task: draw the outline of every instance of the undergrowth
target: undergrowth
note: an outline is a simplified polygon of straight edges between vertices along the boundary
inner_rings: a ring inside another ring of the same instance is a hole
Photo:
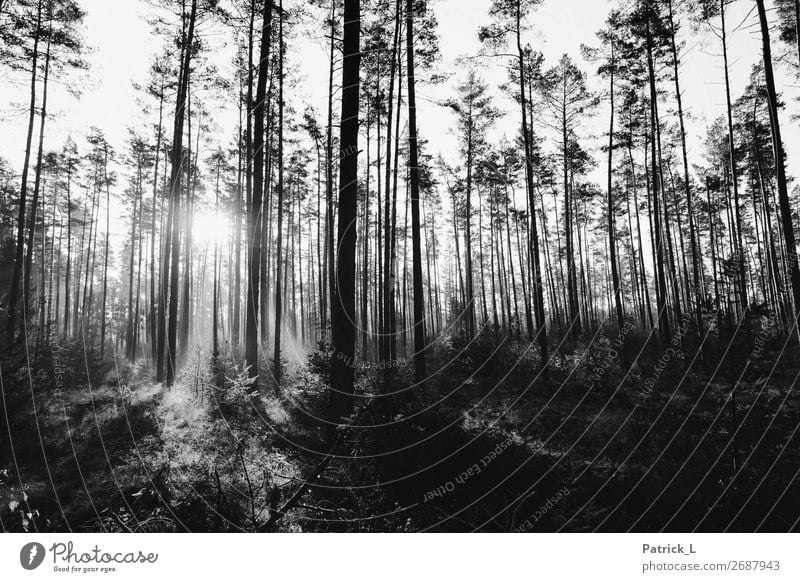
[[[438,342],[428,355],[431,375],[422,387],[414,383],[410,363],[401,358],[391,372],[391,391],[384,386],[380,367],[363,365],[357,369],[357,421],[318,476],[315,471],[330,451],[326,436],[329,354],[322,348],[311,354],[306,365],[286,365],[280,386],[265,380],[257,389],[245,368],[198,350],[170,389],[152,381],[148,366],[100,357],[77,342],[39,349],[37,366],[26,367],[24,354],[10,350],[3,357],[3,399],[11,423],[3,432],[0,490],[2,528],[11,531],[258,531],[303,486],[302,498],[276,524],[283,531],[538,531],[795,530],[800,510],[794,477],[799,448],[794,436],[800,413],[793,382],[800,366],[795,349],[784,349],[784,339],[754,322],[731,342],[719,325],[704,343],[691,329],[677,339],[650,337],[636,330],[602,331],[555,348],[545,370],[536,345],[488,333],[470,341],[454,337]]]

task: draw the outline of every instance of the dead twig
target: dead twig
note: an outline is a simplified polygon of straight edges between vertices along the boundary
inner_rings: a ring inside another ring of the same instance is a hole
[[[268,520],[257,531],[266,532],[271,531],[275,524],[292,509],[296,506],[311,484],[313,484],[325,470],[333,459],[337,451],[354,425],[357,425],[368,409],[366,405],[359,414],[357,418],[344,427],[340,427],[338,436],[326,455],[307,477],[294,493],[279,510],[271,508]]]

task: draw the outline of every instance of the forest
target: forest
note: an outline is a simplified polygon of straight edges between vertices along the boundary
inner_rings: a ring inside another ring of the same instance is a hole
[[[156,0],[61,0],[0,0],[0,527],[7,532],[316,532],[797,531],[800,527],[800,401],[794,388],[800,376],[800,266],[797,253],[800,189],[792,173],[800,163],[800,0]],[[586,37],[553,17],[559,10],[600,16]]]

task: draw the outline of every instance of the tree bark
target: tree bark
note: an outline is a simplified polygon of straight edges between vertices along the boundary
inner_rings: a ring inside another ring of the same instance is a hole
[[[259,60],[257,67],[258,74],[255,101],[253,110],[254,124],[252,153],[253,178],[249,212],[247,237],[249,250],[248,257],[248,282],[247,289],[245,342],[246,364],[249,368],[249,376],[258,382],[259,370],[258,356],[259,352],[258,330],[260,275],[262,244],[262,207],[264,188],[264,142],[265,106],[270,44],[272,9],[272,0],[266,0],[263,14]]]
[[[18,295],[23,272],[25,258],[24,251],[24,237],[26,221],[27,187],[36,110],[36,85],[38,68],[40,33],[42,18],[43,0],[39,0],[37,4],[37,14],[32,60],[29,111],[25,153],[21,179],[21,185],[18,216],[14,269],[9,297],[7,326],[6,331],[9,337],[13,339],[16,329],[16,312],[19,301]],[[28,299],[26,296],[22,298],[27,303]]]
[[[693,300],[695,308],[695,313],[698,337],[702,337],[703,331],[703,325],[701,305],[702,301],[702,290],[700,274],[701,264],[697,240],[699,236],[696,232],[693,204],[693,196],[690,179],[683,108],[679,77],[679,65],[673,9],[673,1],[669,0],[668,4],[671,39],[671,48],[673,59],[673,71],[679,123],[679,128],[684,176],[684,184],[687,200],[687,209],[689,224],[690,245],[692,258],[693,285],[694,287],[690,296]]]
[[[278,152],[277,218],[276,265],[275,304],[274,351],[273,357],[274,373],[276,387],[280,385],[281,374],[281,344],[282,304],[281,283],[283,274],[281,261],[283,237],[284,167],[283,159],[284,155],[283,131],[284,127],[284,73],[283,24],[284,20],[282,0],[279,5],[280,9],[279,36],[279,68],[278,73],[279,91]]]
[[[525,93],[525,84],[524,53],[521,40],[521,0],[516,0],[516,42],[518,57],[518,67],[522,121],[522,129],[525,153],[526,167],[526,183],[530,215],[530,234],[529,241],[533,276],[532,295],[540,352],[542,370],[546,372],[549,358],[548,349],[548,341],[545,314],[539,248],[538,228],[536,218],[534,185],[530,138],[527,117],[527,99]]]
[[[331,419],[329,438],[332,443],[335,439],[335,427],[351,414],[354,405],[355,285],[357,199],[360,78],[360,39],[361,11],[360,0],[351,0],[344,3],[344,20],[340,148],[339,158],[340,172],[336,267],[337,281],[335,297],[332,301],[332,321],[333,357],[331,367],[331,389],[329,398]]]
[[[735,145],[734,141],[728,60],[727,42],[725,16],[725,0],[720,0],[721,30],[726,96],[728,132],[729,160],[734,198],[734,213],[736,237],[736,261],[738,268],[738,296],[743,316],[746,312],[748,307],[746,273],[746,257],[743,242],[737,167],[735,156]]]
[[[658,197],[659,191],[659,176],[657,158],[656,133],[656,113],[655,104],[657,97],[655,72],[653,60],[652,38],[649,19],[646,32],[647,40],[647,60],[650,91],[650,112],[651,154],[652,192],[653,200],[652,213],[654,224],[654,238],[658,291],[657,304],[659,331],[662,338],[667,338],[671,336],[669,316],[667,309],[667,291],[664,267],[664,253],[660,220],[661,213],[659,207]]]
[[[197,0],[193,0],[189,17],[188,32],[183,40],[184,50],[178,87],[173,132],[171,159],[171,172],[169,184],[170,199],[173,206],[172,224],[167,233],[171,238],[169,245],[171,253],[169,279],[169,298],[166,364],[166,386],[171,386],[174,381],[176,369],[178,318],[178,298],[180,243],[180,195],[184,161],[183,146],[183,131],[186,115],[186,108],[192,51],[197,14]]]
[[[395,277],[393,263],[393,255],[392,234],[393,230],[390,195],[391,190],[392,150],[392,127],[394,88],[398,57],[398,52],[402,5],[401,0],[397,0],[395,10],[395,26],[391,60],[387,115],[387,139],[385,177],[384,245],[383,286],[383,321],[382,336],[383,388],[387,389],[391,382],[393,367],[391,360],[393,356],[394,334],[393,320],[394,308],[394,295]],[[398,104],[397,118],[399,119],[400,113]]]
[[[414,346],[414,362],[415,378],[418,388],[422,388],[427,375],[426,368],[425,348],[426,344],[425,333],[424,298],[421,247],[420,195],[417,126],[414,51],[414,26],[413,0],[406,0],[406,22],[408,94],[409,129],[409,151],[412,229],[413,310]]]
[[[774,78],[768,23],[764,4],[764,0],[756,0],[762,36],[762,46],[769,111],[772,130],[772,137],[777,180],[779,205],[781,212],[781,224],[787,251],[787,256],[794,303],[793,319],[797,319],[800,308],[800,269],[796,250],[795,237],[788,194],[783,145],[778,110],[778,101]]]
[[[621,295],[620,280],[618,271],[615,222],[612,183],[613,156],[614,138],[614,124],[615,104],[614,100],[615,48],[612,43],[611,50],[610,73],[610,113],[607,172],[608,176],[607,191],[608,235],[613,291],[617,320],[618,329],[622,330],[624,326],[624,314]]]

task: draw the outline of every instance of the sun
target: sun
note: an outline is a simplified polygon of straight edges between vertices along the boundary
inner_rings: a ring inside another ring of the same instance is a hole
[[[221,245],[228,240],[230,232],[230,218],[226,212],[212,209],[202,209],[195,214],[194,218],[192,231],[195,245],[199,247],[212,246],[216,243]]]

